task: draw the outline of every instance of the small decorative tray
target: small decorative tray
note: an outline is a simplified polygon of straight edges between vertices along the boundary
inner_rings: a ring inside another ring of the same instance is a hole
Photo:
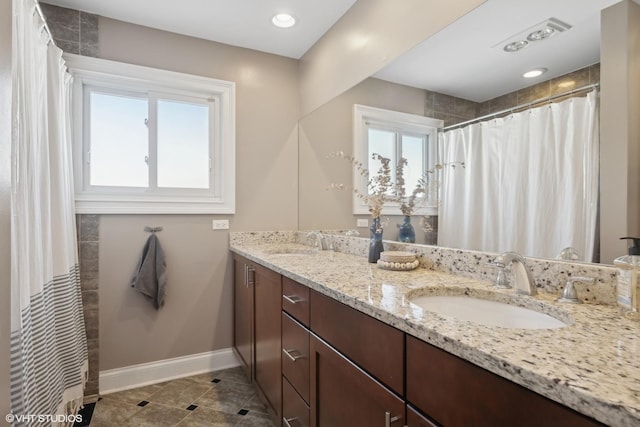
[[[409,263],[400,263],[388,262],[380,260],[377,261],[378,267],[384,269],[388,270],[401,271],[406,271],[415,269],[419,266],[419,262],[417,259],[413,262]]]
[[[397,251],[385,251],[380,253],[380,258],[377,263],[380,268],[390,270],[404,271],[416,269],[419,264],[415,254],[411,252]]]

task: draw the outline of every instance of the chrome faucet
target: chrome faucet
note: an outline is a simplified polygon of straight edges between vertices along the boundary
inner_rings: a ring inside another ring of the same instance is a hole
[[[307,237],[311,238],[316,240],[313,243],[313,247],[318,249],[318,251],[322,251],[323,249],[323,234],[319,231],[312,231],[307,234]]]
[[[501,268],[505,268],[514,262],[516,264],[513,270],[515,283],[514,288],[516,294],[532,295],[536,295],[537,291],[534,280],[530,271],[526,264],[525,258],[519,254],[514,252],[505,252],[497,257],[493,262],[494,265]],[[518,271],[518,268],[523,269],[526,273],[524,282],[524,285],[521,280],[516,280]]]

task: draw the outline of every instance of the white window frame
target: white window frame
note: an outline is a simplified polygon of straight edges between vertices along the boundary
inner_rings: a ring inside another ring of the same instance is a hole
[[[231,82],[78,55],[63,54],[68,68],[73,77],[73,154],[76,212],[83,214],[235,214],[235,83]],[[105,88],[110,90],[145,94],[151,100],[161,93],[160,99],[178,100],[209,105],[211,133],[210,160],[210,189],[154,188],[151,180],[149,188],[89,186],[87,162],[88,126],[83,125],[88,106],[85,87]]]
[[[424,151],[425,155],[424,163],[428,169],[434,168],[436,164],[438,143],[437,139],[438,129],[442,128],[444,124],[442,120],[395,111],[355,104],[353,110],[353,150],[355,159],[360,162],[366,167],[368,165],[370,156],[368,138],[368,129],[372,123],[375,128],[384,128],[404,133],[422,135],[427,135],[427,144]],[[427,200],[427,205],[415,207],[413,215],[437,215],[437,200]],[[367,194],[367,176],[363,176],[354,169],[353,176],[354,187],[362,194]],[[353,198],[353,213],[358,215],[363,214],[370,214],[368,205],[354,193]],[[399,204],[389,202],[383,206],[382,215],[402,215]]]

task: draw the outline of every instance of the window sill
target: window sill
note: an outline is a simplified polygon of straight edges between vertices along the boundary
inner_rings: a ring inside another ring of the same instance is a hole
[[[421,206],[415,207],[411,216],[438,216],[438,206]],[[399,206],[395,205],[390,205],[392,206],[385,205],[382,210],[381,215],[384,216],[404,216]],[[369,209],[367,205],[361,204],[359,203],[354,206],[353,213],[357,215],[370,215]],[[359,198],[357,201],[360,202]]]
[[[209,199],[197,198],[173,198],[170,200],[158,198],[122,197],[98,198],[90,196],[77,196],[75,202],[75,212],[78,214],[234,214],[235,210],[234,206],[213,200]]]

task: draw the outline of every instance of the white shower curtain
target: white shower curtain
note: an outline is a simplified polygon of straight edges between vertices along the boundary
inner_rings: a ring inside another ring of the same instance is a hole
[[[70,76],[66,71],[61,52],[49,39],[33,0],[13,0],[13,100],[11,258],[11,382],[10,387],[12,412],[16,417],[27,415],[50,415],[51,419],[40,420],[32,419],[23,425],[67,425],[61,415],[72,414],[80,408],[87,371],[87,353],[80,288],[75,225],[70,137]]]
[[[594,250],[599,178],[598,157],[599,147],[596,92],[592,91],[585,97],[579,97],[449,131],[440,135],[443,168],[439,219],[438,244],[443,246],[495,252],[514,251],[530,256],[555,258],[564,247],[574,247],[582,260],[591,262]],[[447,163],[465,161],[465,168],[450,168]]]

